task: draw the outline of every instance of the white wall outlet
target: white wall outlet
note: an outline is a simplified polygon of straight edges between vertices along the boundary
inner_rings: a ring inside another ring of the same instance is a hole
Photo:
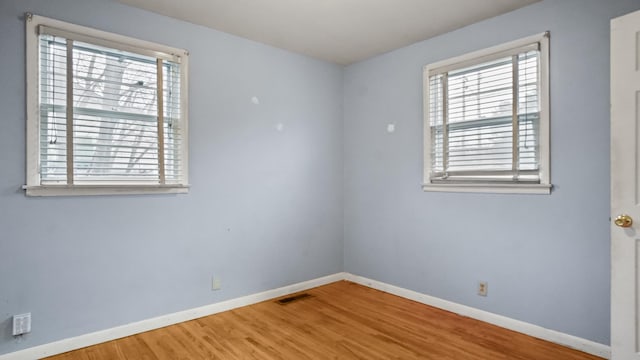
[[[220,290],[222,285],[222,279],[218,276],[212,276],[212,279],[211,288],[213,291],[218,290]]]
[[[480,296],[484,296],[486,297],[488,293],[488,282],[484,281],[479,281],[478,284],[478,295]]]
[[[17,336],[31,332],[31,313],[24,313],[26,314],[13,315],[13,336]]]

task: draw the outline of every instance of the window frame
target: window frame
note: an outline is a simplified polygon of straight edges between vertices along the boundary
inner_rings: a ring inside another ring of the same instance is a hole
[[[188,65],[189,55],[188,51],[130,37],[28,13],[25,15],[26,31],[26,144],[26,184],[23,188],[28,196],[65,196],[88,195],[149,194],[187,193],[189,189],[188,118]],[[94,184],[42,184],[40,173],[40,77],[39,26],[50,27],[63,34],[67,33],[92,44],[169,60],[178,60],[180,67],[180,125],[182,141],[180,149],[181,166],[180,181],[176,184]]]
[[[423,128],[424,144],[423,191],[446,192],[501,193],[538,194],[550,194],[552,187],[550,180],[549,93],[549,31],[539,34],[451,58],[426,65],[423,69]],[[515,50],[535,44],[539,44],[540,55],[539,74],[540,100],[539,139],[538,162],[540,183],[509,183],[490,181],[463,183],[435,183],[431,181],[432,163],[432,144],[430,115],[430,74],[437,69],[442,72],[444,68],[447,72],[487,62],[513,52]]]

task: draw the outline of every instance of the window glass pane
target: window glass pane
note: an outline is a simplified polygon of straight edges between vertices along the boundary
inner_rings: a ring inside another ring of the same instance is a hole
[[[539,51],[529,51],[515,56],[508,56],[484,63],[432,76],[429,82],[430,105],[429,116],[431,128],[431,173],[433,177],[445,180],[452,174],[458,181],[465,174],[472,180],[496,178],[517,180],[519,171],[538,170],[539,146],[538,142],[539,124]],[[517,117],[518,125],[514,134],[514,99],[517,99]],[[517,85],[514,85],[514,72],[517,68]],[[514,146],[518,153],[514,155]]]
[[[74,142],[74,179],[76,183],[88,181],[138,181],[159,182],[157,127],[157,64],[155,59],[75,41],[73,50]]]
[[[66,40],[49,36],[42,36],[39,41],[40,59],[40,172],[43,183],[66,182],[67,165],[66,158],[66,66],[67,59],[66,52]]]
[[[164,116],[164,140],[165,152],[164,156],[165,166],[165,181],[168,183],[179,183],[182,171],[182,165],[180,162],[183,139],[180,124],[181,107],[180,100],[180,67],[178,63],[168,62],[164,62],[163,71]]]
[[[495,119],[491,121],[481,121],[465,126],[456,126],[456,124],[451,124],[449,130],[449,158],[448,171],[493,170],[508,170],[512,168],[512,120],[509,116]]]
[[[539,113],[532,113],[534,114],[522,115],[519,116],[519,142],[518,146],[519,150],[519,170],[536,170],[540,167],[538,166],[539,162],[538,160],[539,146],[538,138],[539,128]]]
[[[511,56],[495,61],[449,73],[448,98],[449,106],[448,117],[449,123],[474,120],[504,116],[510,116],[512,109],[512,63]]]
[[[429,95],[430,95],[429,104],[429,118],[432,129],[431,133],[432,153],[432,170],[440,172],[444,171],[443,156],[443,126],[444,122],[443,111],[443,75],[437,75],[430,78],[429,84],[430,88]]]
[[[519,122],[519,162],[518,166],[520,170],[537,170],[539,167],[538,155],[539,151],[538,143],[539,125],[539,113],[540,109],[539,98],[539,52],[535,51],[531,51],[518,56],[519,64],[518,68],[519,70],[519,104],[518,108]]]
[[[160,183],[160,172],[158,149],[158,61],[153,58],[82,42],[73,42],[72,60],[73,84],[73,167],[74,183]],[[64,38],[42,35],[40,39],[40,111],[41,115],[40,126],[40,170],[42,183],[67,183],[67,153],[67,42]],[[163,60],[162,73],[164,163],[167,183],[180,183],[182,170],[181,157],[182,135],[180,131],[180,84],[181,76],[179,63]]]

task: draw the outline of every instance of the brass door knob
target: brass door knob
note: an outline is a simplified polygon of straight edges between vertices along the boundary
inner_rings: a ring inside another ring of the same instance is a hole
[[[616,217],[614,221],[615,225],[619,227],[627,228],[632,226],[633,222],[632,218],[628,215],[624,214],[621,214]]]

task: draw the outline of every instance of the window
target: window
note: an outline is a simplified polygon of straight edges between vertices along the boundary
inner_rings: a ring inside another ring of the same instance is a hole
[[[187,65],[188,55],[185,51],[28,14],[27,21],[27,195],[74,195],[93,194],[186,192],[188,188],[187,103]]]
[[[548,33],[536,36],[426,66],[424,71],[425,115],[425,176],[423,188],[428,191],[531,193],[550,193],[549,154],[548,67]]]

